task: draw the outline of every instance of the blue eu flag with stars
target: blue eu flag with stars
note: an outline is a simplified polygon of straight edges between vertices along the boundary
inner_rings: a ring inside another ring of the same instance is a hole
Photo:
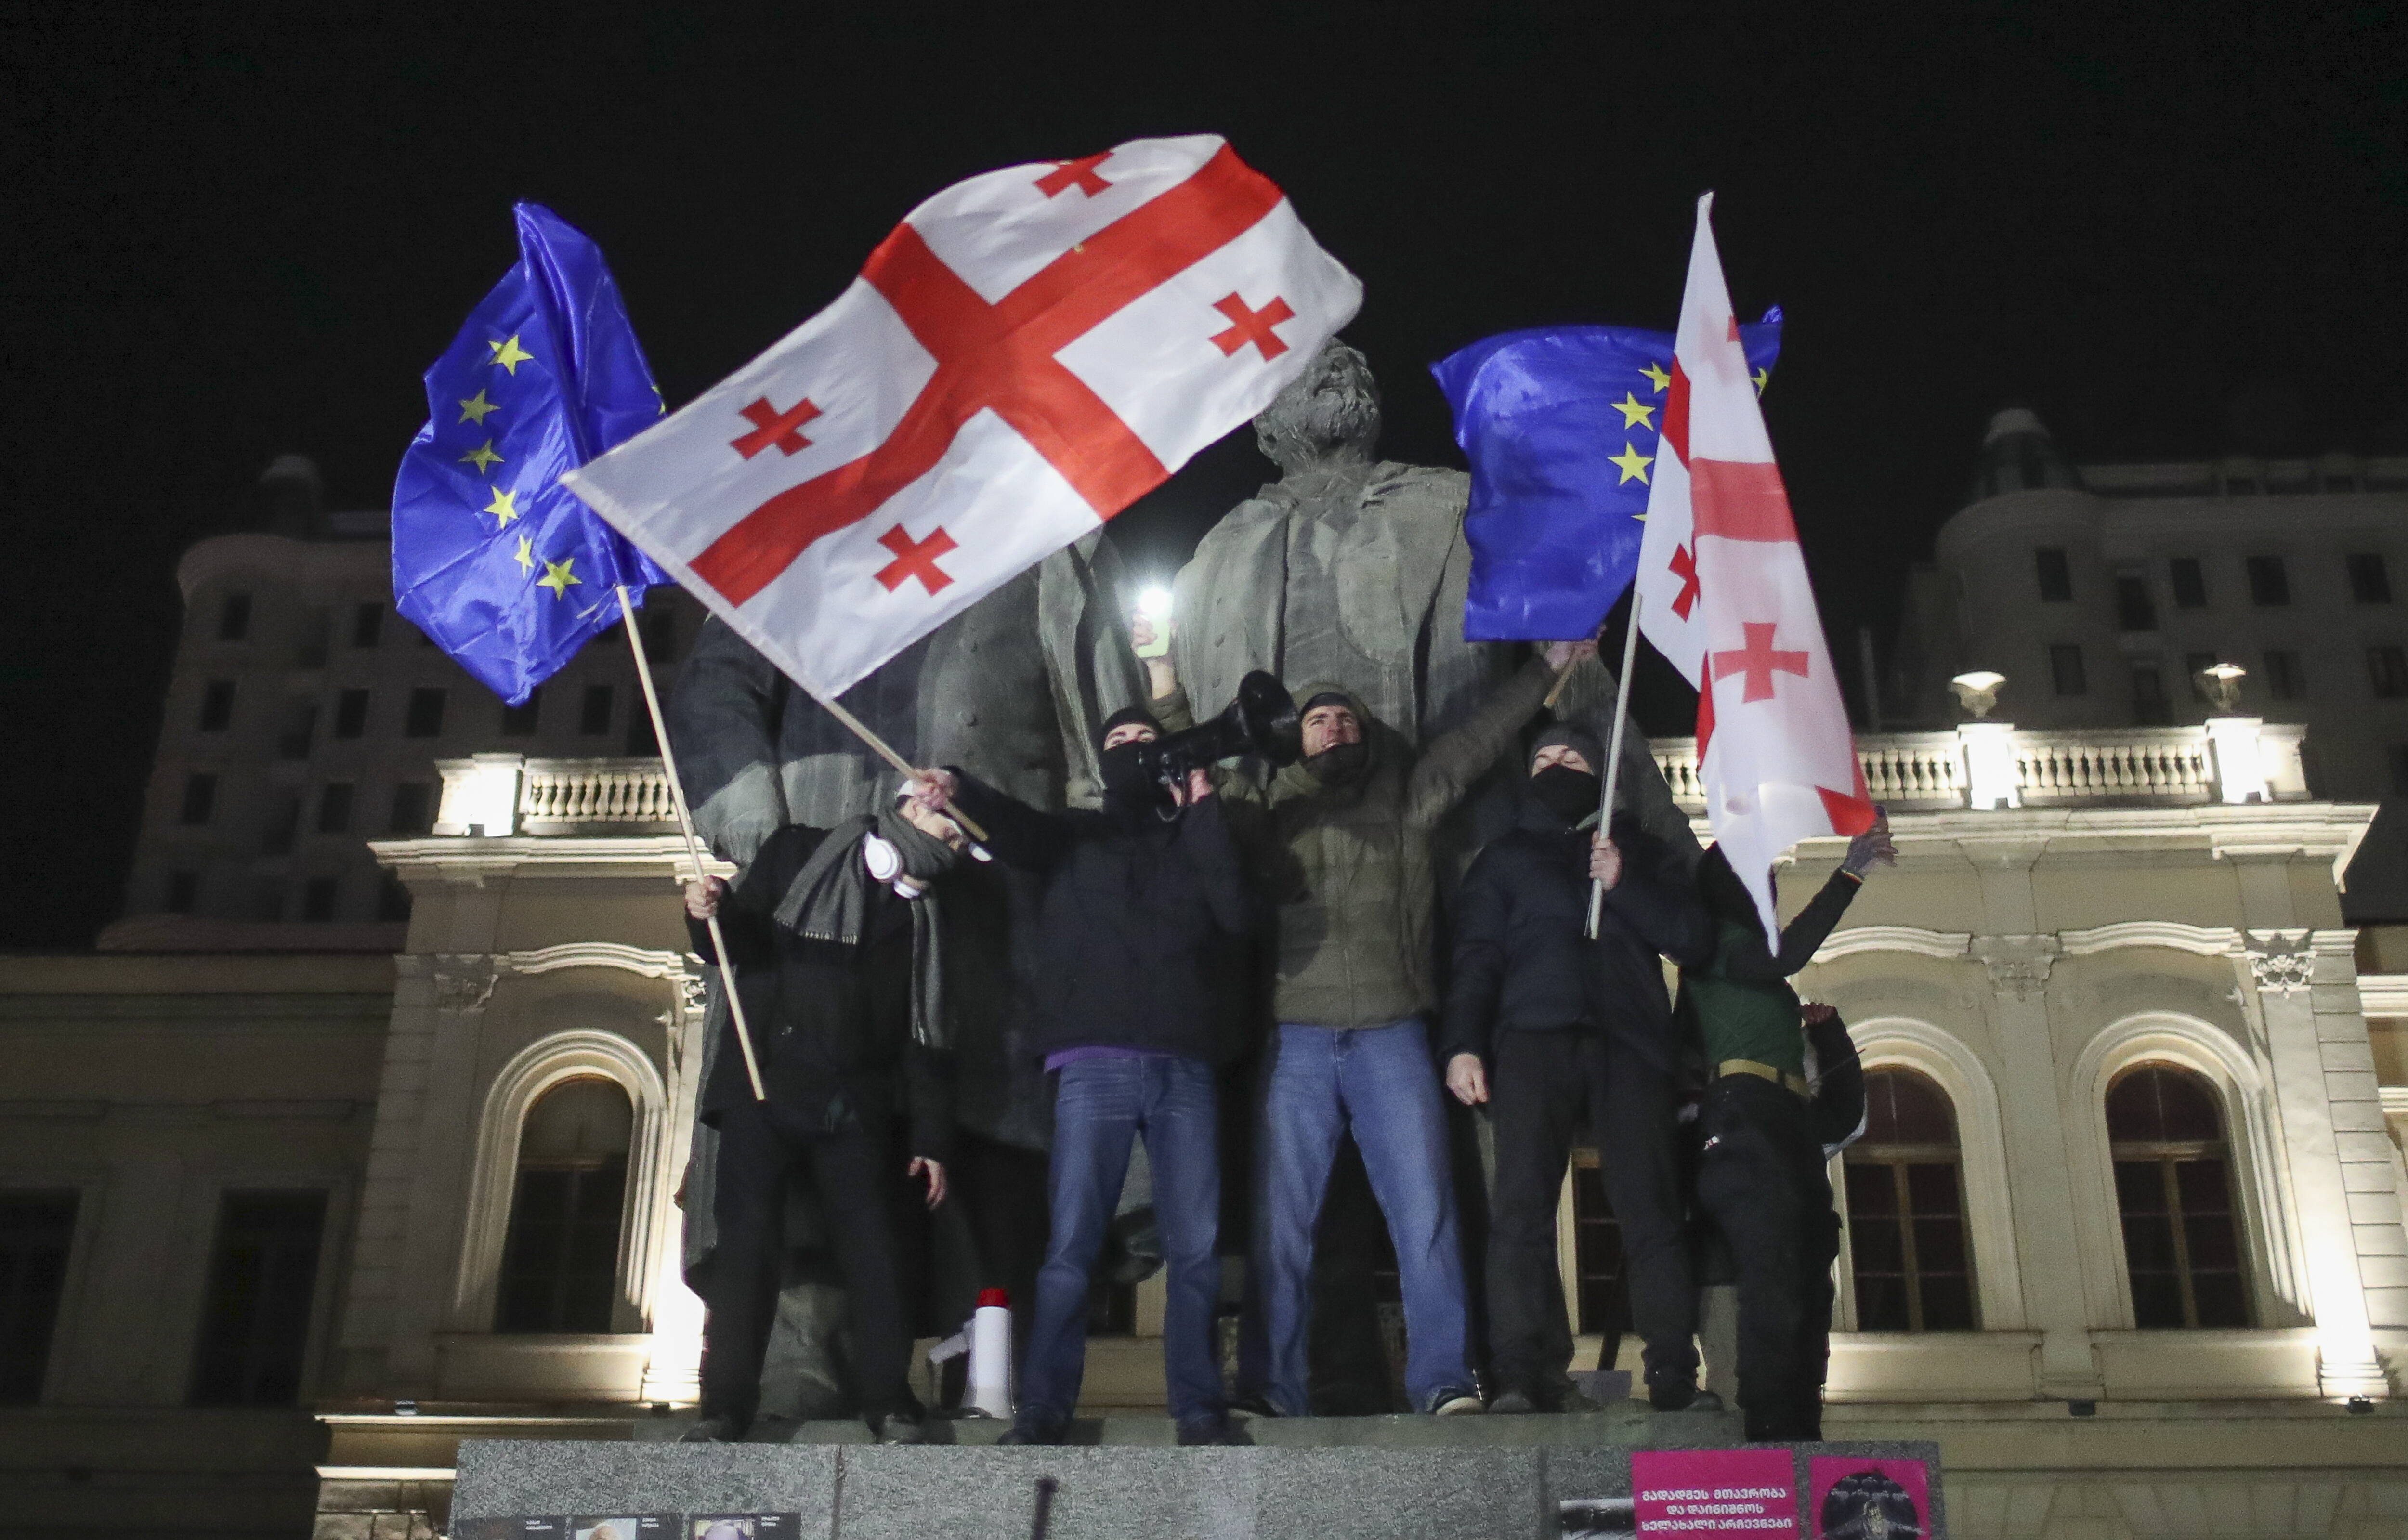
[[[1674,350],[1674,335],[1623,327],[1568,325],[1500,334],[1467,347],[1430,366],[1453,410],[1456,441],[1469,459],[1472,484],[1464,530],[1473,556],[1463,634],[1470,641],[1571,639],[1594,635],[1635,573]],[[1781,314],[1776,307],[1758,324],[1740,327],[1745,356],[1761,392],[1779,351]]]
[[[664,406],[598,246],[542,207],[523,202],[514,208],[522,259],[479,306],[424,378],[431,417],[406,451],[397,476],[391,530],[395,606],[461,665],[513,706],[521,705],[588,639],[621,618],[616,588],[627,584],[632,601],[671,578],[558,483],[561,476],[660,420]]]

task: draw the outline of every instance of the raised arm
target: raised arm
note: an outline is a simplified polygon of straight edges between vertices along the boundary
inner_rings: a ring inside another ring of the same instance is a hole
[[[988,831],[987,848],[1007,864],[1033,871],[1050,870],[1069,850],[1072,841],[1070,822],[1063,817],[1039,811],[953,767],[919,771],[924,801],[938,812],[956,801],[966,814]]]
[[[1194,796],[1180,820],[1176,835],[1177,846],[1192,863],[1217,927],[1230,936],[1241,936],[1254,930],[1256,920],[1254,896],[1220,795]]]
[[[1661,842],[1627,818],[1617,820],[1615,848],[1621,858],[1617,880],[1606,891],[1606,905],[1661,955],[1683,966],[1699,966],[1711,961],[1715,938],[1714,925],[1683,862]]]
[[[1491,697],[1460,724],[1429,742],[1414,763],[1406,789],[1405,811],[1408,821],[1423,828],[1435,826],[1513,741],[1523,726],[1540,709],[1558,670],[1572,658],[1595,653],[1595,642],[1555,642],[1497,687]]]
[[[1850,1034],[1834,1006],[1813,1003],[1803,1006],[1803,1028],[1815,1051],[1818,1071],[1810,1113],[1818,1142],[1828,1148],[1851,1143],[1863,1133],[1867,1111],[1864,1077],[1860,1060]]]
[[[1868,829],[1852,838],[1842,865],[1803,910],[1782,931],[1778,951],[1769,953],[1760,939],[1751,937],[1751,944],[1737,949],[1725,966],[1731,977],[1753,982],[1770,982],[1795,975],[1805,967],[1840,920],[1873,865],[1894,863],[1897,854],[1890,837],[1885,809],[1876,809],[1875,822]]]

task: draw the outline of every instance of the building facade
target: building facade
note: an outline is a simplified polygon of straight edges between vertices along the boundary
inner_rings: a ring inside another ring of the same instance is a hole
[[[684,948],[662,771],[621,738],[509,740],[465,721],[431,740],[390,735],[392,759],[284,758],[273,732],[214,763],[227,781],[297,790],[426,776],[424,829],[368,830],[364,853],[409,900],[384,949],[311,950],[282,937],[364,922],[193,914],[265,948],[130,950],[0,960],[0,1474],[21,1529],[411,1537],[439,1526],[459,1441],[497,1435],[622,1440],[693,1400],[701,1309],[677,1275],[677,1205],[699,1058],[701,971]],[[1901,863],[1872,879],[1799,984],[1842,1008],[1871,1072],[1871,1129],[1832,1172],[1846,1218],[1828,1424],[1835,1437],[1937,1437],[1947,1462],[1953,1533],[1965,1536],[2408,1536],[2408,1249],[2400,1138],[2408,1118],[2408,965],[2343,919],[2340,884],[2374,813],[2315,782],[2315,732],[2230,713],[2194,724],[2008,726],[1868,735],[1859,745],[1871,791],[1892,808]],[[380,548],[246,535],[188,565],[192,618],[152,796],[200,770],[177,720],[221,677],[284,702],[436,688],[438,654],[287,663],[240,673],[213,629],[228,592],[250,592],[255,617],[367,603]],[[1563,1197],[1567,1300],[1592,1352],[1615,1308],[1612,1220],[1576,1176]],[[1149,1286],[1120,1337],[1091,1358],[1091,1410],[1159,1410],[1158,1299]],[[240,827],[146,830],[144,869],[267,877]],[[1840,852],[1810,843],[1782,877],[1785,904],[1803,901]],[[1656,745],[1676,795],[1695,792],[1689,748]],[[277,593],[272,576],[329,575]]]

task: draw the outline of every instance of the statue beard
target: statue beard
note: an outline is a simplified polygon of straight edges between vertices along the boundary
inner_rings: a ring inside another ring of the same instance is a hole
[[[1258,448],[1284,472],[1313,469],[1336,457],[1339,450],[1351,447],[1360,452],[1354,457],[1368,463],[1382,428],[1381,407],[1376,396],[1355,389],[1299,392],[1292,386],[1255,420]]]

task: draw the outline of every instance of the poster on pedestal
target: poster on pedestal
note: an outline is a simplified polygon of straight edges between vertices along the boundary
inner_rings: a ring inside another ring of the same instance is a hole
[[[450,1531],[452,1540],[568,1540],[568,1521],[566,1518],[555,1516],[505,1516],[454,1519]]]
[[[1635,1533],[1645,1540],[1713,1540],[1726,1536],[1747,1536],[1751,1540],[1797,1540],[1799,1532],[1794,1461],[1788,1448],[1634,1451],[1631,1458]]]
[[[1814,1540],[1916,1540],[1931,1533],[1928,1465],[1917,1459],[1880,1459],[1817,1455],[1811,1459],[1809,1474],[1809,1506]]]
[[[681,1514],[579,1516],[569,1519],[569,1540],[681,1540]]]

